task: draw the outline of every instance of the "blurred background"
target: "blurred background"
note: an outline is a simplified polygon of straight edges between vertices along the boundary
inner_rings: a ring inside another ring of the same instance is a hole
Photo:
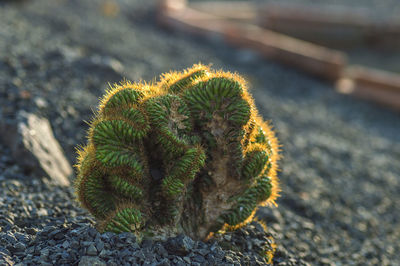
[[[263,208],[259,214],[267,223],[277,242],[281,258],[292,256],[316,265],[398,265],[400,245],[400,64],[400,2],[396,0],[361,0],[353,1],[337,0],[315,1],[311,0],[259,1],[218,1],[76,0],[47,0],[0,1],[0,119],[12,124],[20,110],[37,114],[47,119],[70,164],[75,163],[77,145],[84,144],[87,127],[100,97],[109,85],[125,79],[136,81],[156,81],[159,75],[170,70],[181,70],[199,62],[241,74],[247,79],[258,108],[265,120],[271,120],[282,145],[281,171],[279,175],[282,191],[278,208]],[[18,160],[14,158],[3,164],[2,169],[5,173]],[[6,145],[5,133],[0,131],[1,142]]]

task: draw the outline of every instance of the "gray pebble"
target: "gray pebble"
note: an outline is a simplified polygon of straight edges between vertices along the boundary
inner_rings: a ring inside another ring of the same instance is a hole
[[[100,252],[103,250],[104,246],[104,242],[100,241],[102,240],[97,240],[99,241],[96,241],[96,247],[97,251],[101,251]]]
[[[95,256],[97,255],[97,251],[96,247],[92,244],[88,247],[86,254],[90,256]]]
[[[78,266],[106,266],[107,264],[103,261],[97,257],[87,256],[82,256],[80,260]]]
[[[68,240],[66,240],[62,243],[62,247],[66,249],[71,246],[70,245],[70,244]]]

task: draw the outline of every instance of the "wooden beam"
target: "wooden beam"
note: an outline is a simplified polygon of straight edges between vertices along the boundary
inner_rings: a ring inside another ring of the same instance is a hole
[[[340,77],[342,71],[346,65],[347,61],[347,57],[344,53],[307,42],[303,41],[281,34],[252,25],[236,25],[227,29],[226,33],[226,37],[231,43],[235,44],[256,50],[266,57],[296,68],[302,71],[333,81]]]
[[[257,23],[258,13],[259,15],[259,10],[261,5],[244,1],[214,1],[210,2],[209,1],[205,2],[194,2],[190,4],[190,7],[196,10],[216,16],[231,20],[250,23]]]
[[[394,109],[400,111],[400,75],[380,70],[359,66],[353,66],[346,69],[342,79],[337,82],[337,90],[342,93],[349,94],[368,100],[376,102],[380,104]]]
[[[347,59],[343,53],[293,38],[252,25],[232,22],[214,15],[208,14],[189,8],[181,9],[183,10],[163,12],[160,20],[163,25],[188,32],[205,36],[219,36],[226,39],[228,42],[241,47],[252,48],[267,58],[295,67],[301,70],[330,80],[334,80],[340,77],[342,69],[345,67]]]

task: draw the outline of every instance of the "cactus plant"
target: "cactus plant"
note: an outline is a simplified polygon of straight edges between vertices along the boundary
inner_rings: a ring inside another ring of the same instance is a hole
[[[77,200],[98,220],[98,227],[100,231],[132,232],[140,238],[144,236],[163,237],[184,233],[195,239],[203,239],[215,233],[240,227],[251,221],[258,207],[273,204],[279,193],[277,177],[277,162],[279,158],[279,146],[271,126],[258,115],[254,102],[247,89],[245,80],[236,74],[212,70],[207,66],[198,64],[182,72],[172,72],[162,75],[160,81],[154,84],[124,82],[112,86],[102,99],[88,131],[88,144],[79,149],[76,185]]]

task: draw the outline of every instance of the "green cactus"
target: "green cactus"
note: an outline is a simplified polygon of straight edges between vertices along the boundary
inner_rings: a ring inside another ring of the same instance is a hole
[[[247,90],[246,83],[239,75],[213,70],[203,65],[195,65],[184,72],[173,72],[163,75],[160,82],[153,84],[137,84],[126,82],[113,86],[102,99],[88,132],[88,144],[79,150],[77,169],[76,191],[79,202],[92,213],[99,222],[99,230],[119,233],[127,231],[134,233],[140,238],[144,236],[162,237],[184,233],[196,239],[204,239],[216,232],[238,228],[253,220],[254,214],[258,207],[274,202],[278,195],[277,168],[279,146],[271,126],[258,115],[252,98]]]

